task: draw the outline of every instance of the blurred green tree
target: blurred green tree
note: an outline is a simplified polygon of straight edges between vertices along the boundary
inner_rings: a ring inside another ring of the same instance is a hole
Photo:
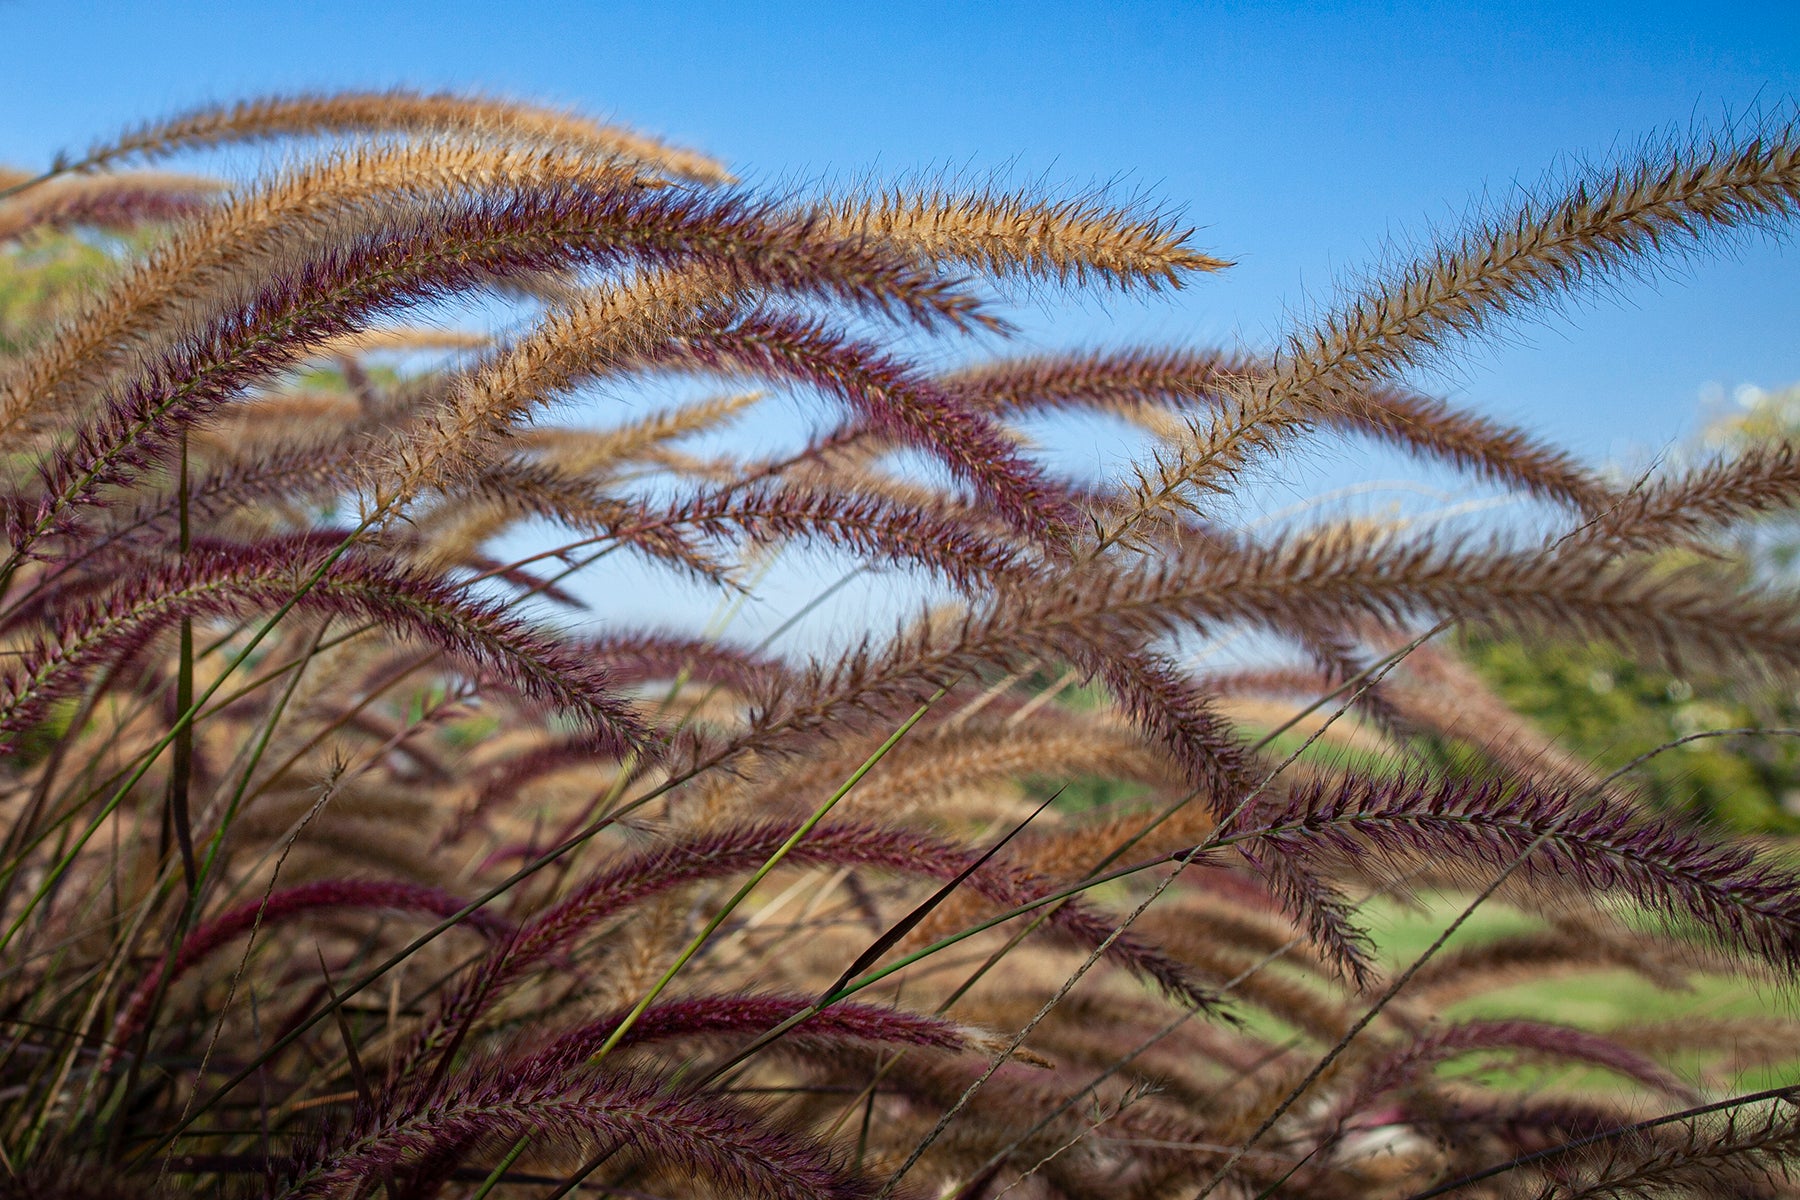
[[[1743,680],[1681,677],[1648,669],[1601,645],[1529,645],[1518,640],[1469,638],[1462,653],[1503,699],[1573,754],[1583,756],[1604,773],[1622,768],[1642,756],[1705,731],[1800,729],[1800,694]],[[1704,819],[1744,832],[1800,833],[1800,737],[1766,733],[1698,738],[1652,755],[1628,771],[1630,783],[1658,807],[1686,810]],[[1714,405],[1690,454],[1730,454],[1774,440],[1800,444],[1800,384],[1781,389],[1739,388],[1734,406]],[[1788,513],[1746,524],[1737,541],[1717,547],[1722,568],[1791,584],[1800,572],[1800,519]]]
[[[0,254],[0,359],[17,355],[55,326],[60,319],[72,315],[82,299],[116,268],[117,257],[98,239],[64,232],[36,231]]]

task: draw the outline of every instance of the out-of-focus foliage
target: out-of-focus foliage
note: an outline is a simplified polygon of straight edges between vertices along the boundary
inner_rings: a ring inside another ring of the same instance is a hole
[[[1800,724],[1800,713],[1791,694],[1773,690],[1746,693],[1719,679],[1697,683],[1638,664],[1602,645],[1530,645],[1517,640],[1469,639],[1464,653],[1506,702],[1535,720],[1560,745],[1606,771],[1616,770],[1666,744],[1705,730],[1788,727]],[[1800,745],[1782,737],[1731,737],[1691,741],[1646,759],[1628,773],[1639,794],[1662,807],[1687,809],[1741,831],[1800,832]]]
[[[33,235],[28,242],[0,255],[0,356],[13,356],[28,348],[59,321],[73,314],[82,300],[112,269],[116,260],[106,249],[83,237],[68,233],[46,232]]]
[[[1745,832],[1800,833],[1800,740],[1785,735],[1708,737],[1691,740],[1697,733],[1738,729],[1781,730],[1800,728],[1800,694],[1789,687],[1721,677],[1683,678],[1639,663],[1603,644],[1526,643],[1517,639],[1469,637],[1463,653],[1509,705],[1533,719],[1549,737],[1603,771],[1620,770],[1645,755],[1652,755],[1629,770],[1630,781],[1642,796],[1663,807],[1681,809]],[[1781,389],[1740,388],[1733,408],[1711,412],[1691,453],[1693,457],[1738,453],[1751,446],[1800,440],[1800,384]],[[1800,560],[1800,522],[1789,512],[1737,527],[1719,548],[1722,569],[1770,582],[1792,583]],[[1687,552],[1669,551],[1670,558],[1692,558]],[[1656,754],[1657,749],[1679,740],[1682,744]]]

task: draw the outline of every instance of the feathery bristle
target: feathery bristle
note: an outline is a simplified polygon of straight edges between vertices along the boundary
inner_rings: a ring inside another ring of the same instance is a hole
[[[1204,488],[1235,473],[1247,459],[1308,426],[1336,395],[1351,403],[1355,390],[1380,383],[1443,352],[1450,343],[1487,332],[1513,313],[1556,301],[1576,289],[1639,268],[1656,255],[1673,255],[1739,229],[1782,220],[1800,207],[1800,149],[1786,130],[1771,130],[1740,140],[1702,142],[1645,157],[1577,182],[1556,196],[1530,199],[1510,215],[1475,228],[1375,283],[1285,342],[1267,377],[1242,388],[1218,423],[1181,446],[1174,457],[1141,470],[1134,509],[1112,536],[1176,503],[1185,489]]]
[[[226,185],[207,178],[147,173],[56,181],[0,203],[0,243],[13,240],[33,230],[86,227],[122,232],[147,224],[178,221],[207,211]]]
[[[289,138],[349,134],[397,134],[547,145],[573,149],[605,159],[622,159],[702,183],[730,183],[733,177],[713,159],[616,126],[601,124],[567,112],[514,102],[453,93],[423,94],[402,89],[370,93],[344,92],[275,96],[198,109],[163,121],[141,125],[115,141],[98,143],[78,160],[59,159],[53,170],[61,172],[94,170],[125,159],[155,159],[186,150]]]
[[[1735,952],[1759,956],[1787,971],[1800,961],[1800,880],[1772,865],[1762,865],[1747,848],[1715,844],[1701,834],[1602,799],[1578,805],[1569,793],[1493,782],[1449,781],[1429,786],[1402,776],[1391,779],[1348,778],[1336,785],[1316,781],[1292,789],[1281,801],[1260,804],[1223,829],[1226,841],[1244,840],[1303,863],[1337,858],[1360,866],[1404,862],[1411,855],[1433,856],[1454,845],[1454,859],[1501,869],[1518,860],[1521,877],[1541,886],[1621,899],[1644,907],[1679,928],[1698,927]]]
[[[821,206],[826,227],[845,236],[875,239],[901,248],[924,262],[964,264],[996,277],[1051,278],[1065,285],[1082,285],[1094,280],[1122,289],[1180,287],[1188,274],[1221,270],[1233,264],[1193,250],[1186,244],[1191,233],[1159,215],[1112,207],[1101,200],[1077,198],[1048,201],[1017,193],[892,190],[869,196],[850,196]]]

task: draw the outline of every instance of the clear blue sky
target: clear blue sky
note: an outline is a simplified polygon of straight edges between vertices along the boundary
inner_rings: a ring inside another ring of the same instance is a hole
[[[0,0],[0,161],[31,165],[131,121],[198,103],[287,88],[392,85],[481,88],[571,104],[702,146],[759,180],[841,179],[943,166],[1077,185],[1109,180],[1178,208],[1201,229],[1200,243],[1242,264],[1166,305],[1117,304],[1069,323],[1075,337],[1266,342],[1287,310],[1329,297],[1331,282],[1411,237],[1539,175],[1565,155],[1603,156],[1650,132],[1712,121],[1800,96],[1800,4],[1721,5],[1038,4],[874,5],[379,2],[93,4]],[[1485,351],[1441,383],[1480,408],[1526,422],[1594,456],[1670,441],[1690,426],[1702,385],[1800,380],[1800,282],[1793,280],[1794,253],[1764,242],[1651,287],[1631,285]]]

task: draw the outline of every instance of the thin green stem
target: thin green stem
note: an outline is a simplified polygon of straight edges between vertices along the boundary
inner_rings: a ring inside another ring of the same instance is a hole
[[[821,804],[788,837],[760,867],[752,874],[688,944],[664,973],[636,1004],[596,1051],[590,1061],[601,1060],[622,1040],[643,1014],[753,890],[856,786],[912,729],[950,689],[942,686],[910,716]]]

